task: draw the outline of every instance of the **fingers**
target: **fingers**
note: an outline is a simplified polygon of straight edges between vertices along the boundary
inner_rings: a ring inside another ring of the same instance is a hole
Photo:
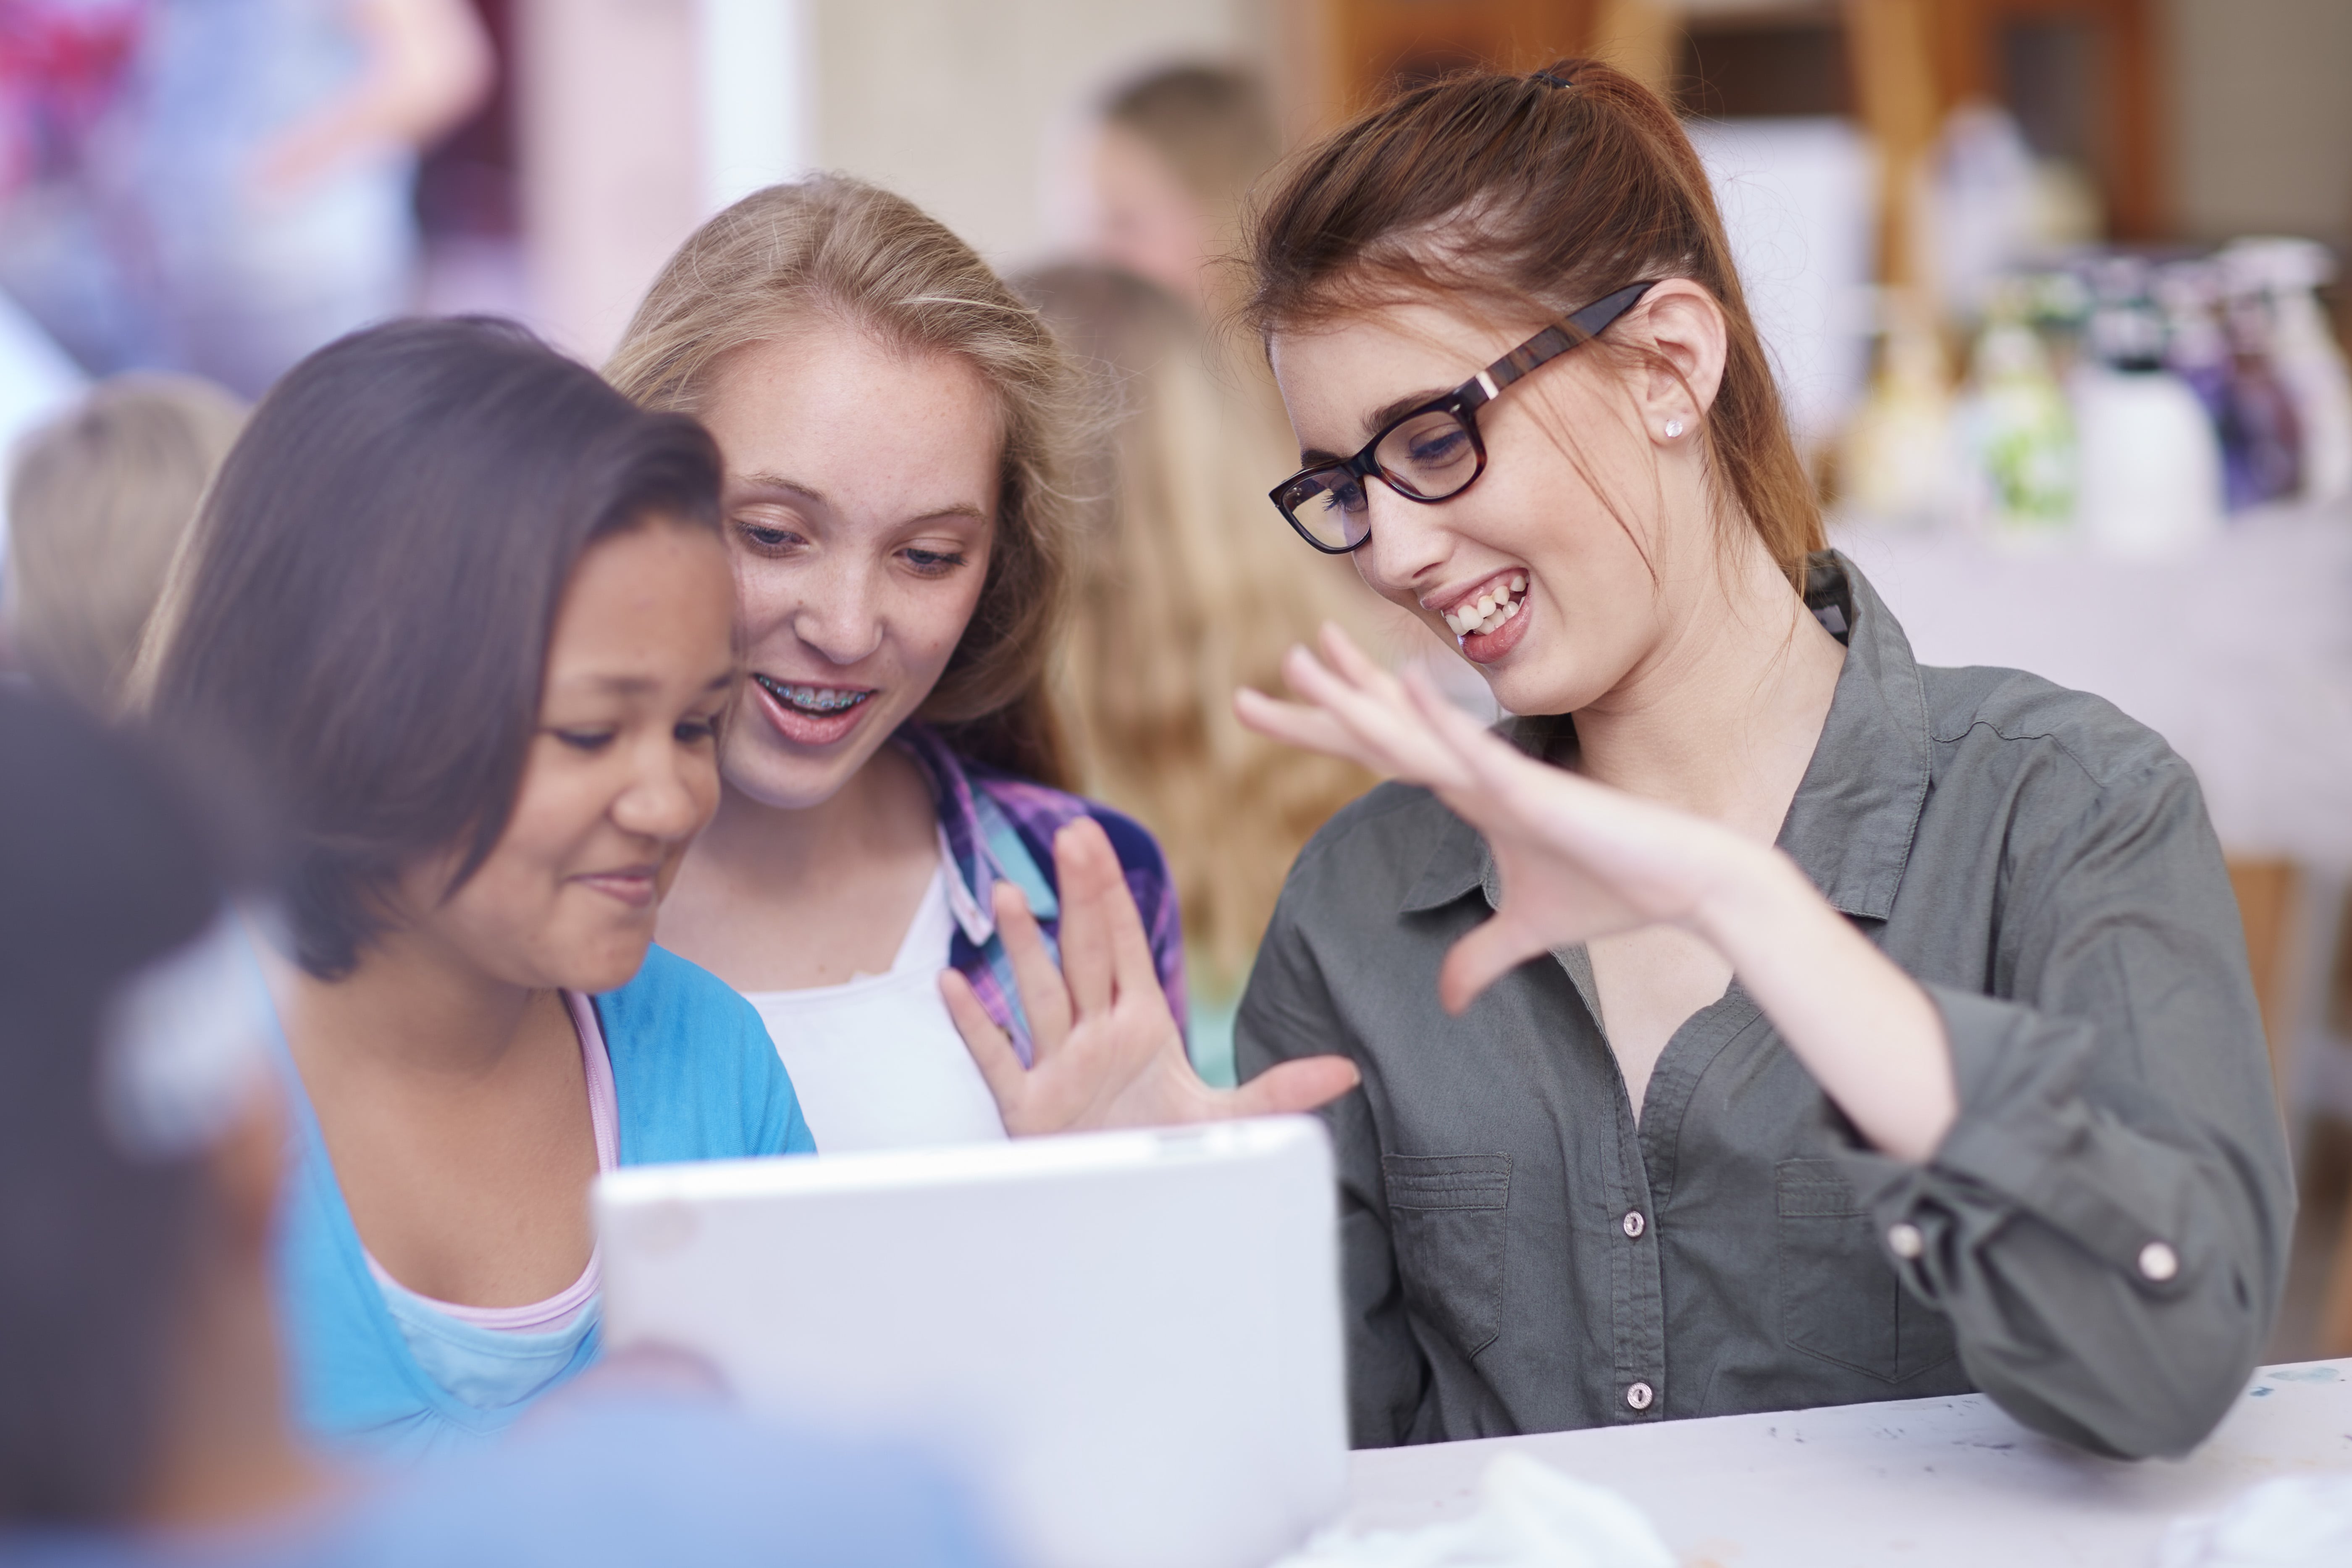
[[[1389,771],[1382,762],[1372,755],[1332,716],[1313,706],[1279,700],[1245,687],[1235,691],[1235,713],[1245,727],[1283,743],[1339,758],[1384,774]]]
[[[1362,687],[1330,670],[1304,647],[1294,647],[1284,661],[1286,678],[1301,695],[1333,717],[1385,771],[1416,783],[1443,788],[1463,777],[1462,764],[1391,679],[1381,674]]]
[[[1075,1022],[1081,1023],[1108,1009],[1114,997],[1113,904],[1127,896],[1115,855],[1098,824],[1083,817],[1063,827],[1055,837],[1055,851],[1061,910],[1058,931],[1063,976],[1067,987]]]
[[[1287,1061],[1275,1066],[1233,1092],[1229,1113],[1237,1117],[1293,1113],[1312,1110],[1355,1089],[1361,1080],[1356,1065],[1346,1057],[1328,1055]]]
[[[951,969],[941,972],[938,984],[950,1014],[999,1107],[1001,1119],[1010,1127],[1017,1114],[1026,1085],[1026,1073],[1008,1036],[997,1026],[962,973]]]
[[[1072,1031],[1073,1016],[1070,994],[1062,973],[1047,952],[1039,929],[1019,888],[1002,880],[994,885],[992,900],[999,932],[1012,965],[1023,1009],[1030,1024],[1035,1058],[1041,1061],[1059,1047]]]

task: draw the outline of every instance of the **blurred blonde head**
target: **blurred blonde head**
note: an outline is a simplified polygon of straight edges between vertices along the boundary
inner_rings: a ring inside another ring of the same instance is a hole
[[[824,174],[753,193],[709,221],[682,246],[650,288],[604,371],[613,384],[645,406],[696,414],[720,362],[736,350],[788,337],[799,327],[826,317],[869,332],[898,353],[953,354],[976,368],[997,399],[1003,423],[999,505],[986,584],[955,654],[917,716],[940,726],[963,754],[1054,784],[1067,774],[1046,674],[1066,604],[1069,552],[1078,508],[1074,478],[1089,426],[1082,384],[1045,324],[961,239],[906,199],[844,175]]]
[[[20,660],[34,677],[97,711],[111,712],[120,706],[140,642],[205,487],[243,426],[246,408],[233,395],[207,382],[182,376],[128,374],[103,383],[78,407],[30,437],[18,450],[10,481],[6,620]]]
[[[1243,684],[1279,690],[1281,656],[1328,620],[1359,623],[1368,600],[1346,563],[1300,551],[1265,498],[1265,485],[1296,465],[1278,420],[1242,376],[1222,370],[1202,329],[1179,301],[1138,278],[1107,268],[1063,265],[1018,280],[1092,370],[1118,420],[1090,487],[1097,497],[1078,559],[1075,619],[1057,673],[1082,790],[1134,815],[1160,838],[1179,894],[1194,980],[1206,997],[1230,996],[1240,987],[1292,859],[1328,816],[1376,781],[1350,764],[1279,745],[1244,730],[1233,715],[1233,692]]]

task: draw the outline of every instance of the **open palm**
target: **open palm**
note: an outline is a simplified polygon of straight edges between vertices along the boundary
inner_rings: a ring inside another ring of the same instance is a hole
[[[1214,1089],[1197,1078],[1158,977],[1150,942],[1114,850],[1099,825],[1084,818],[1059,832],[1055,846],[1059,898],[1061,964],[1057,970],[1023,895],[1009,881],[996,884],[993,909],[1032,1033],[1034,1058],[1027,1068],[961,974],[950,969],[940,978],[948,1008],[999,1105],[1005,1130],[1017,1136],[1094,1129],[1160,1125],[1310,1110],[1355,1087],[1357,1071],[1345,1058],[1327,1056],[1287,1061],[1234,1090]]]
[[[1454,1012],[1517,965],[1554,949],[1653,924],[1687,924],[1727,860],[1753,848],[1721,825],[1621,792],[1528,757],[1457,710],[1417,671],[1401,680],[1369,659],[1336,627],[1325,628],[1321,658],[1298,647],[1286,659],[1285,675],[1305,703],[1283,702],[1246,689],[1236,700],[1243,721],[1274,738],[1352,760],[1370,768],[1429,788],[1486,838],[1500,873],[1503,892],[1496,915],[1454,945],[1441,973],[1441,999]]]

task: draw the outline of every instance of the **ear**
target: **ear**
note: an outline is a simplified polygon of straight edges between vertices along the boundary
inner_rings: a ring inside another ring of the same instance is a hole
[[[1633,388],[1650,438],[1669,446],[1696,431],[1719,391],[1727,353],[1727,328],[1721,306],[1707,290],[1685,279],[1664,279],[1650,290],[1628,323],[1628,337],[1646,342],[1657,356],[1633,372]]]

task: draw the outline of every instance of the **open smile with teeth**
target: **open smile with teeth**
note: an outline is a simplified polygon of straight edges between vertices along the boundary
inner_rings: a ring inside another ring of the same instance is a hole
[[[761,689],[786,707],[816,717],[832,716],[861,704],[874,694],[869,690],[813,686],[778,681],[762,674],[754,673],[752,678]]]
[[[1496,584],[1444,616],[1446,625],[1459,637],[1495,632],[1522,609],[1520,599],[1527,586],[1526,574],[1515,573],[1505,581]]]

